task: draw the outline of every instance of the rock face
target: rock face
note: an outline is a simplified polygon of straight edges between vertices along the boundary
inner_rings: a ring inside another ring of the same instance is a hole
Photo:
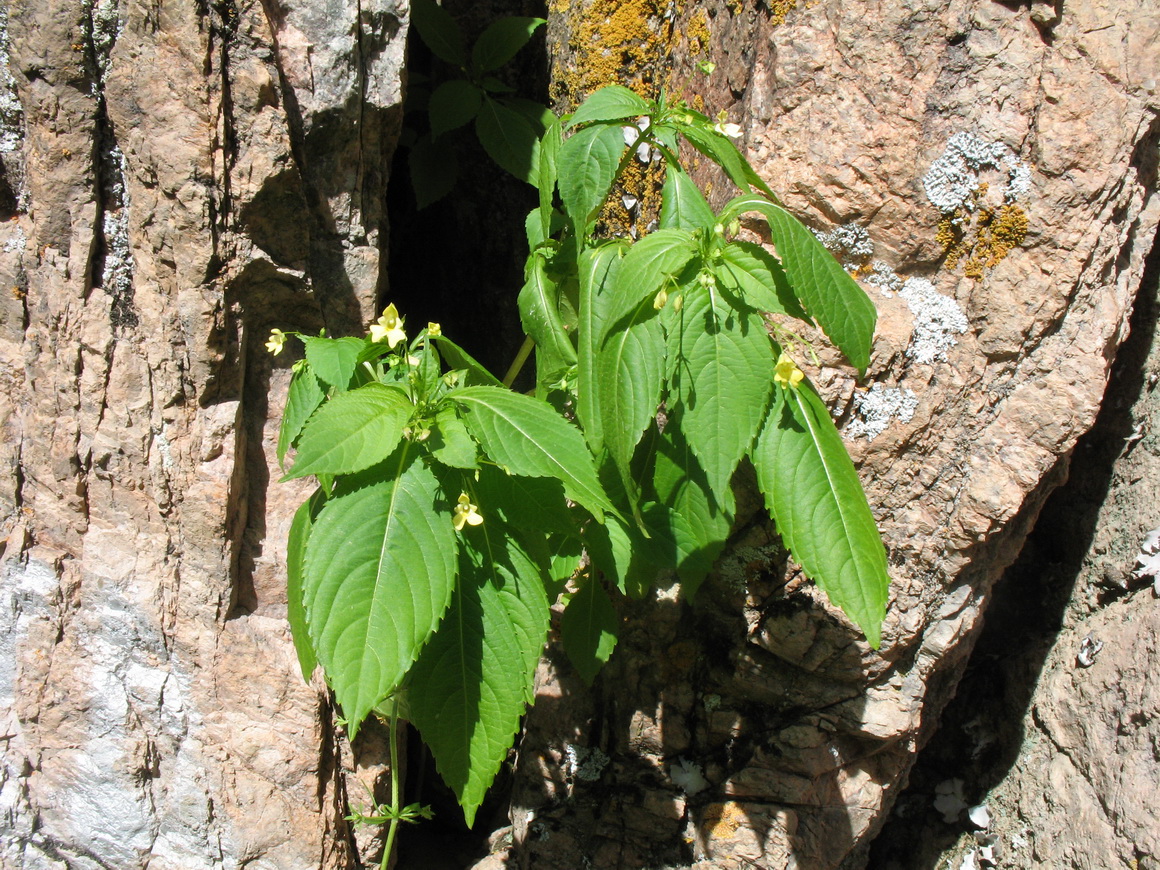
[[[989,846],[1000,867],[1158,866],[1153,794],[1157,786],[1155,752],[1160,704],[1151,675],[1157,663],[1156,546],[1153,531],[1160,522],[1154,496],[1160,475],[1160,451],[1155,432],[1160,374],[1160,245],[1154,248],[1133,313],[1130,337],[1121,350],[1095,427],[1080,440],[1072,457],[1068,482],[1050,496],[1020,557],[996,585],[985,626],[954,700],[946,709],[940,729],[919,760],[886,828],[875,841],[870,865],[888,870],[911,870],[949,863],[956,868]],[[963,804],[987,807],[991,822],[979,832],[962,813]],[[940,793],[963,793],[944,816],[934,809]]]
[[[683,13],[671,90],[743,124],[745,148],[759,173],[859,276],[880,307],[879,334],[865,381],[830,357],[813,375],[842,423],[888,546],[894,583],[882,648],[874,652],[785,561],[773,531],[761,519],[740,523],[731,552],[692,605],[673,596],[626,608],[621,650],[593,691],[586,690],[560,657],[548,658],[521,752],[514,817],[520,867],[672,867],[857,867],[962,672],[994,580],[1015,557],[1046,496],[1065,476],[1064,460],[1095,417],[1160,215],[1156,187],[1160,64],[1148,45],[1160,31],[1154,4],[1090,3],[1077,8],[1046,4],[828,2],[810,5],[729,3],[699,5]],[[1071,744],[1077,752],[1112,751],[1097,724],[1057,709],[1048,727],[1058,732],[1072,720]],[[718,204],[730,196],[721,181],[706,175]],[[1118,781],[1114,763],[1095,792]],[[1055,766],[1083,763],[1068,753]]]
[[[374,729],[353,749],[336,728],[323,686],[302,683],[285,625],[283,540],[303,488],[280,485],[271,445],[291,363],[263,350],[270,329],[361,331],[385,292],[386,188],[401,117],[401,71],[409,13],[405,0],[314,0],[141,3],[136,0],[10,0],[0,42],[0,211],[0,708],[5,736],[0,775],[0,863],[6,868],[331,868],[360,866],[377,843],[342,820],[385,772]],[[620,653],[592,691],[550,650],[518,764],[513,862],[535,867],[856,867],[958,678],[994,579],[1015,554],[1078,436],[1092,424],[1160,213],[1157,191],[1157,13],[1151,0],[1010,6],[991,2],[691,3],[673,19],[657,0],[585,0],[595,41],[604,21],[621,41],[661,35],[674,87],[745,126],[744,144],[760,173],[864,280],[882,311],[873,363],[864,381],[829,356],[813,375],[841,419],[890,549],[895,582],[882,650],[873,651],[788,564],[744,479],[739,482],[744,509],[731,549],[693,606],[676,592],[626,607]],[[1075,759],[1111,740],[1112,714],[1089,721],[1045,705],[1045,728]],[[1078,693],[1128,683],[1099,659]],[[1110,764],[1089,791],[1114,791],[1127,769]],[[655,52],[645,38],[631,51],[601,55],[647,61]],[[1116,737],[1137,758],[1147,729]],[[568,29],[567,4],[553,4],[553,27]],[[1125,695],[1124,709],[1152,710],[1155,702]],[[1108,639],[1130,621],[1097,626]]]
[[[383,286],[385,237],[384,192],[401,115],[401,70],[409,7],[393,0],[272,4],[230,0],[214,4],[15,0],[5,4],[6,87],[0,101],[6,220],[0,227],[0,542],[0,709],[5,743],[0,774],[0,864],[7,868],[304,868],[349,866],[359,846],[343,819],[349,788],[356,805],[381,768],[373,744],[356,754],[333,729],[325,696],[298,675],[285,621],[284,540],[298,489],[271,485],[280,475],[271,455],[280,402],[289,379],[289,360],[272,360],[262,345],[272,327],[340,333],[364,328]]]

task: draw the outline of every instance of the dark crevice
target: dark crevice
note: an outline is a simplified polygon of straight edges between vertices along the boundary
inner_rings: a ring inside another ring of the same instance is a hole
[[[470,125],[443,136],[453,145],[459,169],[457,184],[448,196],[421,210],[417,208],[409,166],[410,148],[400,147],[392,165],[387,207],[390,227],[389,299],[418,328],[430,321],[440,322],[444,333],[501,376],[524,340],[515,299],[523,281],[523,266],[527,248],[523,219],[538,201],[534,188],[509,176],[484,153]],[[548,95],[548,65],[542,32],[496,75],[518,89],[519,96],[547,104]],[[464,29],[469,46],[486,25],[504,15],[545,15],[544,3],[533,0],[494,0],[477,4],[459,0],[445,4]],[[426,76],[431,90],[440,82],[459,74],[433,56],[412,29],[408,49],[408,73]],[[426,132],[426,112],[408,104],[404,124],[404,139]]]
[[[934,870],[965,829],[962,824],[947,824],[933,807],[936,785],[949,779],[962,779],[967,803],[976,803],[1007,776],[1017,761],[1025,737],[1024,724],[1037,682],[1062,628],[1095,534],[1100,508],[1108,497],[1118,460],[1129,451],[1135,423],[1132,410],[1147,388],[1146,360],[1156,339],[1160,286],[1160,242],[1153,242],[1132,314],[1130,335],[1118,352],[1099,415],[1092,429],[1079,440],[1070,459],[1070,478],[1049,496],[1017,559],[996,584],[986,611],[986,621],[953,699],[942,714],[939,728],[919,757],[891,818],[870,849],[869,867],[896,870]],[[1116,597],[1114,588],[1104,598]]]
[[[429,321],[440,322],[443,332],[501,377],[524,340],[516,300],[523,281],[523,265],[528,250],[523,220],[538,201],[535,189],[509,175],[490,159],[479,144],[470,125],[445,135],[454,141],[459,180],[449,195],[420,211],[417,206],[410,173],[408,140],[426,132],[426,112],[409,104],[403,120],[403,143],[394,156],[387,196],[385,225],[390,227],[386,280],[382,286],[390,295],[379,299],[379,309],[388,302],[396,304],[412,335]],[[416,734],[408,742],[408,773],[404,802],[417,801],[435,806],[435,819],[419,824],[400,828],[398,868],[433,870],[461,870],[487,855],[489,834],[506,825],[513,778],[508,764],[502,768],[469,830],[456,800],[435,769],[433,761]],[[546,4],[538,0],[449,0],[444,4],[463,28],[468,47],[489,23],[507,15],[546,16]],[[518,89],[518,96],[546,104],[548,100],[548,63],[542,31],[495,75]],[[427,78],[429,88],[460,74],[432,55],[412,28],[409,34],[407,74]]]
[[[94,121],[94,161],[96,212],[93,241],[85,284],[86,292],[100,287],[111,299],[110,318],[116,333],[136,327],[139,319],[134,307],[134,294],[131,258],[128,239],[125,164],[107,108],[104,92],[104,76],[118,33],[119,22],[107,17],[98,18],[94,7],[89,7],[85,23],[85,58],[86,74],[97,105]]]

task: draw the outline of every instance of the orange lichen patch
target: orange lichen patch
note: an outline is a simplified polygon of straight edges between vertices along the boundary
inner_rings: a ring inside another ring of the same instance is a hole
[[[769,0],[769,6],[771,14],[770,21],[774,26],[782,24],[789,12],[797,6],[797,0]]]
[[[615,191],[615,195],[605,205],[600,216],[602,233],[615,237],[624,237],[630,235],[630,229],[634,226],[639,228],[647,226],[659,216],[662,200],[663,170],[659,164],[645,165],[634,159],[627,166]],[[625,193],[638,201],[631,210],[626,207],[622,198]]]
[[[709,839],[725,839],[731,837],[740,828],[746,824],[746,814],[738,803],[733,801],[711,804],[706,808],[704,818],[707,829],[707,835]]]
[[[571,68],[558,77],[555,97],[569,109],[594,90],[609,84],[621,84],[648,98],[655,97],[661,80],[659,64],[667,62],[672,40],[672,25],[664,16],[666,4],[660,0],[596,0],[590,3],[571,4],[553,1],[552,9],[570,17],[568,48],[573,59]]]
[[[667,15],[669,4],[664,0],[590,0],[580,3],[566,3],[553,0],[552,9],[566,16],[567,45],[560,47],[567,67],[557,67],[552,96],[559,110],[570,111],[593,91],[610,84],[625,85],[648,100],[656,98],[668,75],[677,35],[674,28],[675,16]],[[599,233],[615,236],[629,236],[634,226],[640,231],[659,215],[663,168],[659,163],[643,164],[633,159],[602,212]],[[625,194],[636,202],[631,209],[624,205]]]
[[[982,182],[972,194],[968,203],[951,215],[944,216],[939,222],[936,239],[943,248],[945,257],[944,266],[951,271],[963,262],[965,276],[981,280],[987,269],[993,268],[1025,240],[1029,224],[1025,211],[1018,204],[1008,203],[997,208],[983,205],[989,184]]]
[[[696,57],[708,50],[711,38],[708,13],[703,9],[699,9],[690,19],[686,28],[686,35],[688,42],[688,52],[690,57]]]

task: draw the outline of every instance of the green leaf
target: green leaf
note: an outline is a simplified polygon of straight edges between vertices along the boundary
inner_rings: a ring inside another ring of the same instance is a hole
[[[534,185],[538,182],[539,160],[539,133],[525,116],[496,99],[485,97],[475,122],[476,133],[482,146],[492,159],[502,168],[517,178]]]
[[[657,311],[651,299],[647,298],[640,302],[632,313],[606,336],[600,349],[596,364],[596,379],[603,440],[619,470],[627,488],[631,479],[629,468],[634,450],[649,422],[654,419],[660,401],[665,371],[665,341]]]
[[[537,29],[547,22],[542,18],[513,17],[500,18],[492,22],[480,35],[472,50],[472,62],[477,72],[487,72],[498,68],[509,61],[530,39]]]
[[[660,229],[679,228],[687,229],[710,228],[716,223],[716,216],[696,185],[688,175],[678,165],[669,165],[666,171],[666,177],[662,193],[662,207],[658,225]]]
[[[521,320],[525,333],[533,339],[538,349],[547,352],[567,366],[575,365],[577,359],[574,346],[561,318],[558,303],[558,290],[548,277],[543,256],[534,252],[528,258],[525,273],[525,282],[518,296],[518,306]]]
[[[636,600],[640,600],[654,584],[660,574],[674,570],[676,566],[675,551],[666,521],[667,509],[655,503],[642,503],[632,523],[610,518],[603,526],[585,530],[585,546],[591,562],[605,577],[614,581],[621,592]]]
[[[436,415],[427,444],[432,455],[441,463],[450,467],[466,469],[478,468],[478,450],[477,446],[453,408],[447,407],[440,410]]]
[[[479,497],[481,508],[498,514],[507,527],[544,533],[553,532],[570,534],[576,532],[576,523],[569,511],[561,482],[553,478],[520,476],[509,474],[493,466],[484,465],[479,470],[475,490]]]
[[[431,139],[438,139],[443,133],[462,127],[475,118],[479,111],[483,95],[479,88],[467,80],[457,79],[442,83],[431,96],[428,108],[431,128]]]
[[[589,96],[573,114],[568,124],[569,127],[587,123],[612,121],[630,118],[634,120],[640,116],[649,115],[653,106],[646,100],[629,89],[619,85],[609,85],[598,90]]]
[[[760,178],[732,141],[723,134],[694,125],[680,127],[681,134],[699,151],[722,167],[735,186],[744,193],[748,193],[752,185],[764,194],[772,199],[776,198],[764,180]]]
[[[325,392],[322,385],[307,362],[293,374],[288,392],[287,401],[279,431],[279,437],[277,447],[277,459],[281,466],[289,448],[294,444],[306,422],[325,398]]]
[[[683,430],[706,475],[710,487],[720,500],[725,497],[734,470],[753,442],[768,404],[774,368],[772,345],[759,315],[730,308],[718,293],[697,286],[686,294],[677,332],[669,336],[670,377],[669,402],[680,415]]]
[[[418,32],[423,41],[437,57],[457,67],[463,67],[466,62],[463,36],[458,25],[448,12],[432,0],[411,0],[411,22]]]
[[[552,233],[552,219],[554,212],[554,197],[558,176],[558,160],[562,142],[560,121],[554,115],[540,140],[537,182],[539,205],[538,213],[542,238],[546,240]]]
[[[484,387],[469,387],[449,392],[448,397],[464,408],[467,427],[492,460],[513,474],[557,478],[562,482],[567,496],[589,510],[598,521],[602,521],[605,512],[616,512],[600,484],[593,460],[581,433],[545,402],[500,388]]]
[[[439,485],[433,473],[404,446],[390,458],[384,479],[329,499],[317,517],[306,556],[304,595],[311,639],[354,735],[358,725],[375,705],[397,688],[442,617],[450,601],[456,575],[456,538],[453,528],[451,507],[438,495]]]
[[[416,199],[417,208],[422,209],[444,197],[454,188],[458,174],[458,161],[454,149],[448,140],[434,141],[426,135],[417,140],[411,148],[408,161],[412,186]]]
[[[431,336],[433,342],[440,350],[442,356],[452,370],[460,370],[466,372],[466,385],[483,385],[502,386],[502,381],[497,378],[460,346],[445,336]]]
[[[359,360],[360,355],[366,346],[366,340],[352,337],[334,339],[321,337],[301,336],[305,347],[307,361],[319,379],[327,386],[341,392],[347,389]]]
[[[609,659],[616,645],[618,635],[619,621],[615,610],[607,594],[599,582],[589,578],[569,600],[561,619],[561,632],[565,650],[574,667],[587,684],[591,685],[600,669]]]
[[[625,146],[622,130],[616,126],[594,126],[580,130],[564,141],[558,157],[559,189],[565,209],[575,228],[577,238],[583,240],[590,220],[605,201],[615,177]]]
[[[547,541],[550,555],[549,577],[550,585],[547,591],[550,602],[554,601],[580,566],[584,551],[583,544],[579,537],[572,535],[556,534],[550,536]]]
[[[546,131],[551,124],[559,120],[552,110],[542,103],[518,97],[502,97],[499,102],[521,115],[528,121],[536,132],[537,139]]]
[[[325,501],[325,494],[320,488],[298,508],[292,520],[287,543],[287,615],[298,661],[305,682],[309,683],[318,662],[309,636],[303,592],[303,581],[306,549],[315,519]]]
[[[398,387],[372,383],[336,396],[318,410],[306,425],[300,437],[296,460],[291,470],[283,479],[288,480],[314,474],[350,474],[369,467],[387,458],[394,450],[402,436],[402,431],[415,408],[405,392]]]
[[[778,205],[755,196],[742,196],[731,201],[722,212],[720,219],[726,222],[747,212],[756,211],[766,218],[776,251],[795,294],[809,314],[856,368],[863,370],[868,366],[877,314],[874,304],[834,257],[804,225]]]
[[[642,301],[651,300],[673,278],[681,273],[697,253],[697,246],[691,230],[674,228],[654,231],[634,244],[625,256],[616,278],[615,302],[606,325],[607,330],[616,330],[620,321],[634,311]]]
[[[536,566],[500,528],[489,532],[487,522],[467,535],[465,550],[460,557],[460,579],[447,617],[412,669],[411,683],[422,689],[409,694],[409,714],[434,756],[437,769],[458,800],[468,826],[472,825],[477,811],[512,744],[527,703],[532,702],[534,674],[548,628],[550,610]]]
[[[654,456],[653,487],[657,500],[671,511],[668,517],[669,534],[675,546],[674,560],[686,597],[692,598],[724,548],[731,529],[735,506],[732,490],[728,489],[718,498],[711,489],[707,477],[682,431],[679,416],[673,415],[668,418],[663,434],[654,429],[650,447]]]
[[[722,251],[722,261],[715,267],[715,273],[724,287],[741,292],[746,304],[762,312],[787,314],[809,322],[809,318],[794,295],[780,262],[771,254],[758,244],[742,241],[735,241],[725,245]]]
[[[776,387],[775,399],[752,454],[758,480],[782,540],[805,571],[862,630],[873,648],[880,645],[880,627],[885,614],[889,581],[886,554],[859,479],[825,404],[806,381],[795,388]]]
[[[604,444],[599,406],[597,367],[597,354],[614,301],[613,290],[624,253],[628,250],[628,244],[622,241],[611,241],[586,250],[581,255],[579,265],[579,321],[577,330],[578,356],[576,413],[592,451],[598,454]]]

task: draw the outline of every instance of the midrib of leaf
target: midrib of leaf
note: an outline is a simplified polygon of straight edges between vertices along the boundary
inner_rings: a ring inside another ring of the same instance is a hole
[[[378,562],[376,566],[376,579],[383,576],[389,544],[392,540],[391,533],[397,512],[399,488],[402,482],[402,473],[406,466],[406,459],[412,443],[406,439],[401,449],[399,461],[391,490],[390,505]],[[374,630],[380,627],[376,620],[379,612],[377,606],[384,584],[376,580],[369,608],[367,636],[373,636]],[[368,661],[368,655],[373,653],[382,671],[382,661],[374,647],[369,644],[364,644],[364,652],[361,664],[364,672]],[[417,607],[417,603],[412,593],[412,619]],[[377,703],[379,699],[372,699],[371,705]]]
[[[802,418],[806,421],[810,436],[826,476],[826,482],[830,492],[834,494],[845,536],[849,540],[855,540],[856,528],[849,520],[846,499],[837,495],[844,487],[837,483],[838,478],[832,471],[830,462],[817,429],[812,411],[803,400],[797,388],[789,390]],[[858,560],[851,551],[847,561],[853,565],[858,578],[858,594],[867,610],[870,603],[865,593],[866,587],[864,574]]]

